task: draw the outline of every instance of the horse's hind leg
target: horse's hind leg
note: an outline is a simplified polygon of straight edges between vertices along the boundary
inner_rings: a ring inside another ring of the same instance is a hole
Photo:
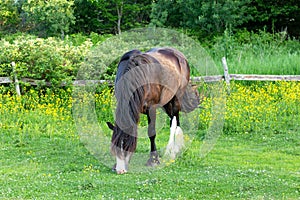
[[[150,153],[150,157],[147,162],[146,165],[149,166],[155,166],[159,164],[160,164],[157,151],[155,142],[156,134],[155,126],[156,120],[156,108],[152,107],[147,111],[148,125],[148,136],[150,140],[151,148]]]
[[[166,150],[165,155],[171,158],[171,159],[175,159],[177,155],[181,150],[184,146],[184,139],[182,130],[180,127],[179,113],[180,109],[179,102],[178,100],[175,96],[169,103],[164,106],[166,112],[170,118],[170,136],[168,144]]]
[[[180,104],[177,98],[178,97],[173,97],[173,99],[164,106],[165,111],[170,118],[170,128],[172,125],[172,121],[174,117],[176,117],[177,125],[178,126],[180,126],[179,114],[180,108]]]

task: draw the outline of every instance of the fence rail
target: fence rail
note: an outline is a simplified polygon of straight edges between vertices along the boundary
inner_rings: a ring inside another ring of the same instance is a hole
[[[229,80],[253,81],[300,81],[300,75],[269,75],[249,74],[229,74]],[[216,82],[220,81],[225,80],[225,76],[223,75],[216,75],[212,76],[209,76],[191,77],[191,81],[194,82]],[[107,82],[112,83],[111,81],[103,80],[75,80],[74,82],[73,80],[73,85],[77,86],[81,86],[89,84],[102,84]],[[22,78],[18,81],[28,83],[31,85],[35,86],[39,85],[40,82],[44,82],[46,86],[51,86],[51,82],[45,82],[43,80],[36,80],[28,78]],[[13,81],[10,77],[0,77],[0,84],[14,83],[14,79]],[[62,87],[63,86],[67,84],[62,83]]]
[[[224,75],[203,76],[197,77],[191,77],[191,82],[211,82],[226,81],[229,89],[230,86],[230,81],[232,80],[251,81],[300,81],[300,75],[270,75],[248,74],[229,74],[227,65],[225,57],[222,58],[222,63],[224,70]],[[14,80],[13,80],[9,77],[0,77],[0,85],[3,84],[13,83],[17,86],[16,87],[17,94],[20,94],[19,84],[20,80],[21,82],[25,82],[30,84],[36,86],[42,83],[46,85],[47,86],[51,86],[51,82],[46,82],[43,80],[36,80],[28,78],[21,78],[19,81],[15,73],[14,75]],[[89,84],[102,84],[108,82],[109,84],[113,84],[113,82],[105,80],[77,80],[73,81],[73,86],[83,86]],[[15,63],[13,61],[11,64],[14,69],[14,67]],[[61,86],[65,86],[67,84],[63,83],[62,82]]]
[[[229,80],[233,80],[250,81],[300,81],[300,75],[269,75],[249,74],[229,74]],[[209,82],[215,82],[223,80],[225,80],[225,76],[223,75],[218,75],[214,76],[209,76],[193,77],[192,76],[191,81],[196,82],[202,82],[200,81]]]
[[[0,84],[13,83],[13,81],[8,77],[0,77]]]

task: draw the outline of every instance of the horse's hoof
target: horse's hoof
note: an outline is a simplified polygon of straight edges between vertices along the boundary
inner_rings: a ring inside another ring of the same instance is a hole
[[[158,153],[155,151],[150,153],[150,157],[147,162],[146,165],[147,166],[154,167],[160,164],[159,158],[158,157]]]
[[[160,161],[158,160],[154,160],[156,161],[149,159],[146,164],[146,166],[150,167],[154,167],[159,165],[160,163]]]
[[[124,169],[117,171],[118,176],[120,174],[124,174],[128,172]]]
[[[112,171],[115,172],[116,172],[116,164],[114,164],[112,168]]]

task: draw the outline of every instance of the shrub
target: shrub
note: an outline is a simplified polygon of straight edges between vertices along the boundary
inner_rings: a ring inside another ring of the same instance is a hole
[[[24,78],[30,78],[40,80],[40,84],[42,85],[46,82],[50,82],[55,87],[63,83],[67,84],[74,80],[78,70],[92,44],[88,39],[79,46],[75,46],[71,43],[67,41],[63,41],[52,37],[45,39],[38,38],[28,35],[21,35],[16,37],[12,42],[5,39],[0,40],[0,51],[2,52],[0,56],[0,76],[8,76],[13,77],[13,70],[10,64],[12,62],[16,62],[15,72],[19,79]]]

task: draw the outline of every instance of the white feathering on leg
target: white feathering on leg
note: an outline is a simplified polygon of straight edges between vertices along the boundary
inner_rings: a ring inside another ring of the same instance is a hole
[[[177,126],[175,134],[175,150],[176,154],[179,153],[184,146],[184,137],[182,129],[178,126]]]
[[[174,116],[172,120],[172,123],[170,129],[170,140],[172,135],[173,139],[174,139],[175,133],[177,126],[177,120],[175,116]]]
[[[184,146],[184,138],[182,129],[178,126],[177,125],[177,121],[175,115],[174,118],[173,117],[172,122],[170,130],[170,136],[169,141],[167,146],[165,155],[171,158],[171,159],[175,159],[176,157],[176,156]]]

